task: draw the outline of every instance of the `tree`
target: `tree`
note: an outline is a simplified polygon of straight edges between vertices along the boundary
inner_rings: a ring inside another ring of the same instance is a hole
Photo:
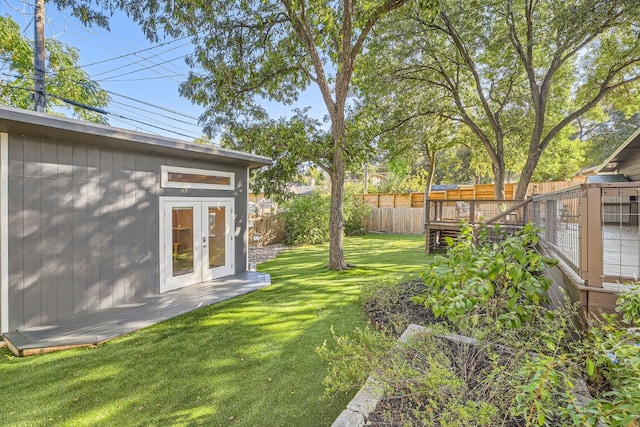
[[[107,105],[109,100],[109,95],[78,66],[79,54],[77,50],[54,39],[48,39],[46,43],[47,56],[46,67],[47,78],[45,90],[48,95],[47,102],[48,106],[62,107],[69,107],[63,99],[68,99],[90,105],[94,107],[103,107]],[[24,109],[31,109],[33,104],[32,97],[34,82],[34,64],[33,41],[23,38],[19,25],[9,17],[0,17],[0,63],[4,64],[5,71],[0,76],[0,103]],[[73,116],[83,120],[101,123],[106,123],[105,115],[74,105],[71,110]]]
[[[433,20],[417,8],[407,10],[403,20],[387,20],[379,30],[380,36],[372,46],[371,54],[381,56],[383,50],[390,62],[403,64],[392,69],[379,67],[378,72],[384,69],[397,81],[413,82],[413,91],[432,90],[442,95],[431,100],[440,116],[467,126],[490,156],[494,176],[496,198],[503,198],[508,156],[522,157],[519,184],[515,196],[522,199],[543,152],[572,122],[605,104],[640,106],[638,83],[640,76],[640,45],[636,24],[640,18],[640,4],[634,0],[498,0],[478,0],[472,3],[452,0],[441,0],[439,14]]]
[[[598,121],[597,122],[584,120],[579,121],[580,125],[579,137],[585,146],[585,161],[582,167],[586,167],[598,165],[608,158],[624,141],[640,128],[640,114],[636,113],[626,118],[626,113],[613,109],[606,112],[608,120]]]
[[[206,108],[203,118],[209,131],[250,126],[267,119],[267,113],[259,104],[260,97],[287,104],[293,102],[309,84],[315,84],[320,90],[330,121],[330,148],[326,169],[331,181],[330,242],[329,269],[343,269],[348,267],[343,254],[343,196],[346,161],[345,157],[350,141],[347,134],[345,113],[356,62],[372,30],[381,18],[404,5],[410,0],[384,0],[379,2],[344,0],[328,2],[319,0],[250,0],[195,2],[185,0],[120,2],[116,4],[133,16],[149,37],[156,38],[160,29],[173,36],[191,34],[196,49],[190,63],[201,68],[203,73],[192,72],[180,93]],[[308,147],[314,150],[312,140]]]

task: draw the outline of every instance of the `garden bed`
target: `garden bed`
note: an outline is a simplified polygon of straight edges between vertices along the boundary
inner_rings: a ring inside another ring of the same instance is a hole
[[[508,407],[497,408],[507,399],[514,398],[515,392],[509,385],[512,373],[523,360],[525,354],[503,345],[495,345],[453,333],[433,333],[432,326],[442,331],[442,326],[453,327],[446,320],[438,319],[425,307],[413,303],[410,299],[424,289],[424,285],[419,279],[399,285],[393,293],[392,301],[388,301],[381,306],[371,301],[365,303],[365,310],[369,318],[378,328],[395,335],[402,324],[409,323],[400,337],[390,364],[397,366],[407,362],[398,372],[380,370],[369,377],[366,383],[333,426],[346,426],[397,427],[427,425],[461,426],[466,425],[498,425],[508,427],[531,425],[531,421],[519,415],[508,414]],[[584,404],[590,397],[586,385],[582,380],[573,378],[574,392]],[[556,425],[553,419],[547,419],[548,425]]]

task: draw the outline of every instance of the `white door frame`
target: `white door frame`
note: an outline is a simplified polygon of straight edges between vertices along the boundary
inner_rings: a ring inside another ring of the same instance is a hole
[[[4,333],[9,331],[9,304],[8,300],[9,294],[8,248],[9,235],[8,228],[8,163],[8,134],[0,131],[0,334]]]
[[[225,276],[234,274],[235,256],[235,247],[234,243],[235,237],[235,199],[226,197],[213,197],[209,198],[195,197],[174,197],[164,196],[159,198],[159,255],[160,293]],[[194,271],[174,278],[172,274],[173,263],[172,254],[173,254],[171,216],[167,217],[167,213],[174,207],[193,207],[193,245]],[[225,266],[209,270],[207,253],[208,235],[204,234],[208,227],[208,216],[203,214],[212,206],[226,207],[228,211],[225,220],[226,253]]]

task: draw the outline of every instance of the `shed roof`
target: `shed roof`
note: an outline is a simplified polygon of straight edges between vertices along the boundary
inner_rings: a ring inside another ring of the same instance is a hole
[[[640,127],[608,158],[599,166],[595,170],[596,173],[601,173],[614,172],[618,170],[619,164],[632,157],[640,151]]]
[[[629,181],[624,175],[620,174],[606,174],[602,175],[590,175],[586,177],[586,183],[602,183],[623,182],[627,182]]]
[[[20,109],[0,105],[0,132],[4,132],[33,135],[79,143],[98,145],[163,154],[168,156],[212,161],[255,168],[273,163],[269,158],[239,151],[219,148],[211,145],[201,144],[107,126]]]

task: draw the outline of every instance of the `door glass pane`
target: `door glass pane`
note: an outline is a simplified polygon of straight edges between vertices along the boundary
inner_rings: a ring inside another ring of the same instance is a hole
[[[226,211],[224,207],[208,207],[208,260],[209,269],[225,266],[226,254],[226,249],[225,244],[226,238],[225,221]]]
[[[173,275],[174,277],[194,272],[194,253],[193,248],[194,238],[193,240],[194,211],[192,207],[174,207],[172,210],[172,243]]]

